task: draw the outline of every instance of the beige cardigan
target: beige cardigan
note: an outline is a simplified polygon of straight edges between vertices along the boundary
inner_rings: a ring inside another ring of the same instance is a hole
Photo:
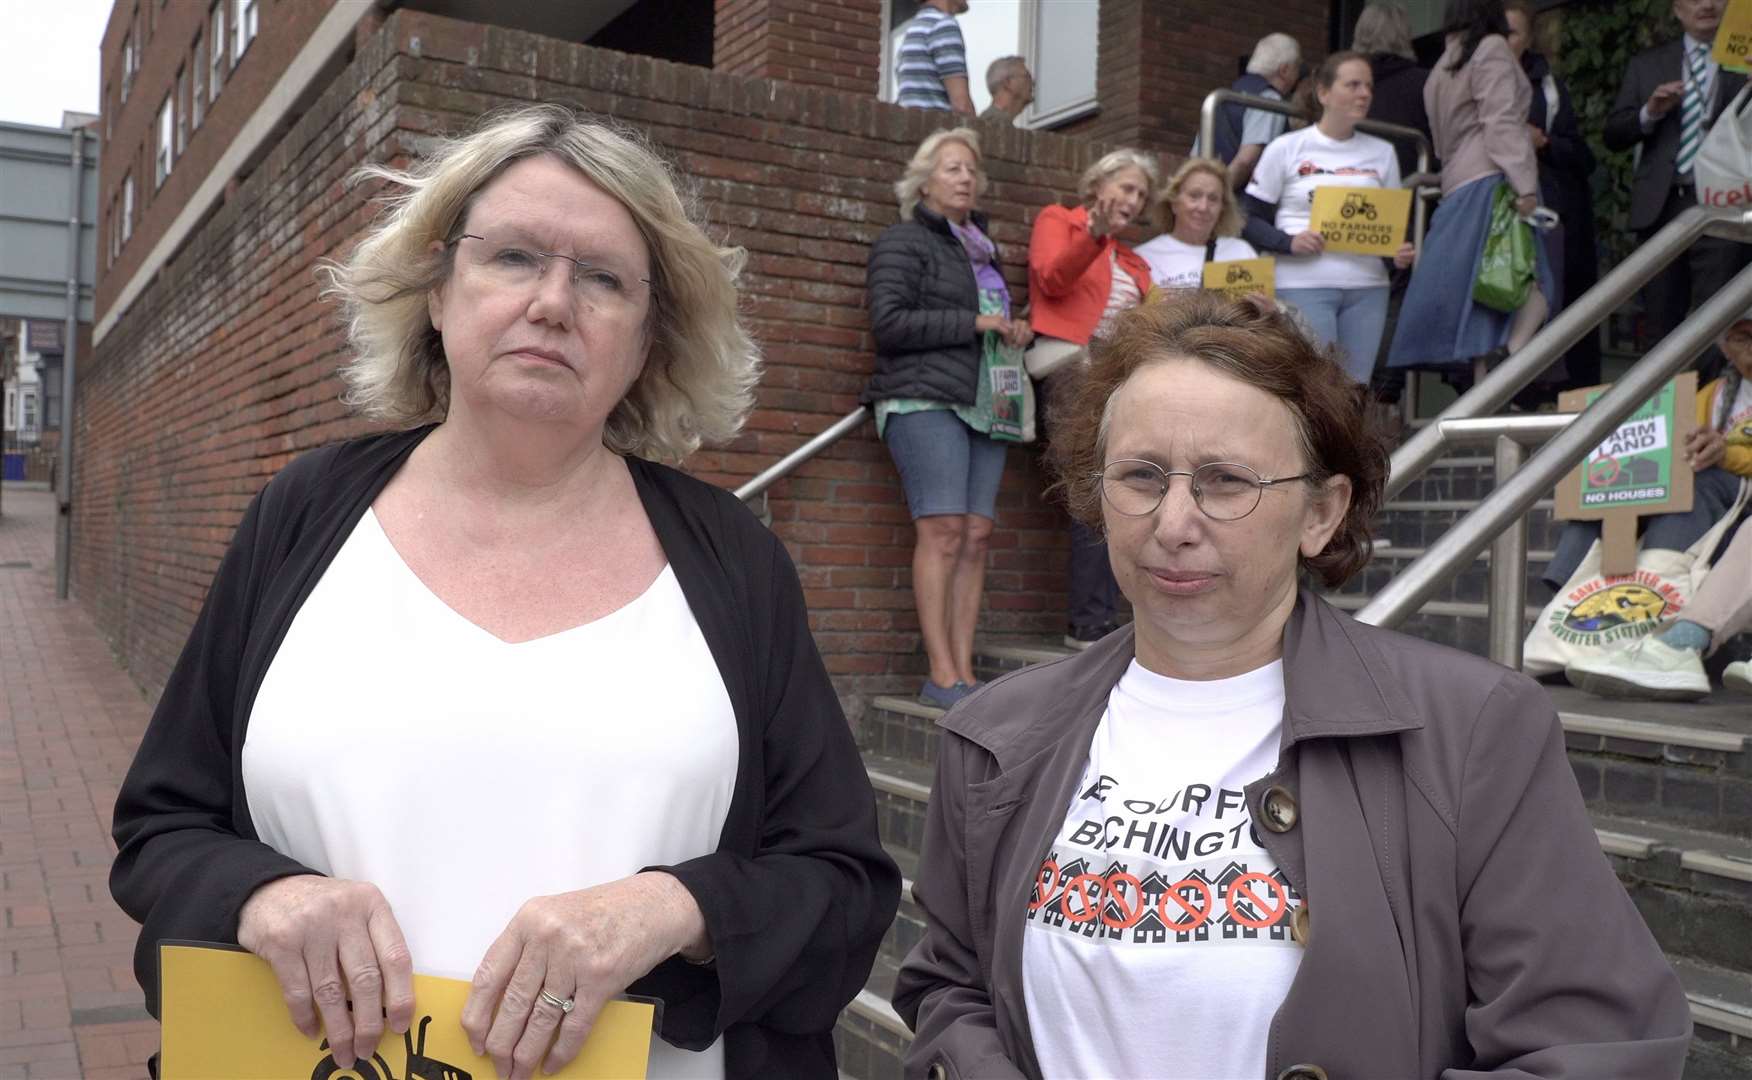
[[[1468,62],[1458,72],[1450,69],[1463,44],[1458,36],[1451,37],[1443,55],[1425,84],[1424,99],[1434,140],[1434,151],[1442,163],[1441,186],[1444,197],[1467,183],[1493,173],[1503,174],[1518,195],[1538,193],[1536,153],[1527,127],[1531,100],[1531,85],[1501,36],[1492,34],[1483,39]]]

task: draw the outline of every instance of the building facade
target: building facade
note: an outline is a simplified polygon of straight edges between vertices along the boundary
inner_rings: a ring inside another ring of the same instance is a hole
[[[750,252],[743,284],[745,312],[767,359],[756,411],[736,443],[696,454],[688,468],[724,485],[744,481],[852,410],[873,358],[862,290],[868,245],[897,215],[891,187],[917,143],[945,118],[881,103],[881,52],[889,0],[721,0],[687,20],[662,0],[592,5],[592,23],[541,23],[542,12],[575,5],[501,5],[460,0],[382,5],[346,0],[216,0],[211,5],[120,0],[104,37],[105,132],[95,356],[80,372],[73,586],[149,693],[161,688],[237,519],[264,482],[299,451],[368,430],[338,403],[344,336],[313,275],[318,260],[342,256],[373,216],[372,188],[349,186],[346,174],[365,161],[401,161],[501,104],[552,99],[641,126],[693,181],[712,230]],[[1317,52],[1326,6],[1299,0],[1264,16],[1220,12],[1215,1],[1100,0],[1097,24],[1097,104],[1051,131],[983,128],[991,188],[984,200],[1015,296],[1025,299],[1028,229],[1041,207],[1073,198],[1081,170],[1106,147],[1125,142],[1176,153],[1190,143],[1202,93],[1227,83],[1255,38],[1288,27]],[[848,699],[915,684],[921,665],[909,580],[913,530],[887,453],[867,425],[775,487],[766,508],[801,568],[819,645]],[[1036,634],[1062,630],[1065,518],[1047,497],[1035,447],[1011,451],[988,575],[987,633]],[[507,26],[501,8],[525,9],[526,25]]]

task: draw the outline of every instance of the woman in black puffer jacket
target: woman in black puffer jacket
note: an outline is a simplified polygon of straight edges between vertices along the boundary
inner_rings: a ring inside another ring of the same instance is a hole
[[[860,400],[874,406],[877,426],[895,461],[916,528],[912,586],[930,672],[919,696],[925,703],[947,708],[978,684],[972,668],[974,631],[981,604],[986,555],[1005,458],[1005,444],[992,438],[991,388],[982,385],[983,338],[988,332],[1021,349],[1033,338],[1027,321],[1010,318],[1010,298],[984,218],[973,207],[984,185],[977,132],[959,128],[934,133],[922,142],[897,186],[902,219],[878,237],[869,258],[866,290],[878,363]]]

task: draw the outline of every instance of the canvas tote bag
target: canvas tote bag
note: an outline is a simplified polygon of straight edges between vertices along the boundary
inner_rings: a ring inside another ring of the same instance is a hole
[[[1601,571],[1601,544],[1597,540],[1567,583],[1541,612],[1523,646],[1522,671],[1535,677],[1560,672],[1573,661],[1621,648],[1664,627],[1667,622],[1682,615],[1709,572],[1709,559],[1747,505],[1752,483],[1742,480],[1736,504],[1701,538],[1684,552],[1661,549],[1639,551],[1634,574],[1606,578]],[[1743,527],[1752,528],[1751,518]]]
[[[1706,134],[1693,165],[1698,200],[1701,205],[1721,209],[1752,210],[1752,81],[1749,81],[1722,112]]]

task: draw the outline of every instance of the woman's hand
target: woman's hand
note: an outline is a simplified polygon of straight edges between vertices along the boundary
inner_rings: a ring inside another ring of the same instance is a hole
[[[1011,320],[1009,331],[1005,335],[1006,343],[1016,348],[1025,349],[1030,345],[1035,336],[1028,321],[1024,319]]]
[[[1416,249],[1412,243],[1406,242],[1398,249],[1393,258],[1393,262],[1396,268],[1403,269],[1411,266],[1415,259]]]
[[[1524,218],[1532,214],[1538,206],[1538,196],[1534,194],[1528,194],[1517,197],[1515,205],[1517,215]]]
[[[334,1062],[344,1070],[373,1053],[384,1030],[386,1009],[389,1028],[399,1034],[409,1030],[414,1007],[411,961],[407,945],[385,898],[374,885],[313,875],[298,875],[275,880],[255,889],[240,910],[238,943],[270,963],[296,1028],[309,1039],[325,1032]]]
[[[604,1003],[674,954],[701,961],[711,956],[703,917],[690,892],[673,876],[660,872],[646,872],[584,890],[533,899],[525,903],[488,950],[475,974],[460,1020],[475,1053],[491,1055],[498,1073],[513,1080],[531,1080],[538,1065],[552,1073],[576,1057]],[[543,990],[557,998],[575,1001],[570,1013],[541,997]]]
[[[1324,252],[1324,237],[1319,231],[1307,231],[1296,234],[1291,240],[1291,253],[1297,255],[1318,255]]]
[[[1722,433],[1708,429],[1696,429],[1688,436],[1686,442],[1687,459],[1694,471],[1700,472],[1719,465],[1725,456],[1726,440]]]
[[[1131,215],[1121,210],[1119,206],[1121,196],[1116,195],[1098,196],[1088,212],[1089,228],[1093,237],[1100,239],[1124,228],[1130,221]]]
[[[1550,141],[1545,131],[1535,124],[1528,123],[1529,134],[1535,151],[1543,151],[1548,146]]]
[[[1006,336],[1010,333],[1011,320],[1001,315],[995,314],[983,314],[976,316],[975,328],[977,333],[996,332]]]

